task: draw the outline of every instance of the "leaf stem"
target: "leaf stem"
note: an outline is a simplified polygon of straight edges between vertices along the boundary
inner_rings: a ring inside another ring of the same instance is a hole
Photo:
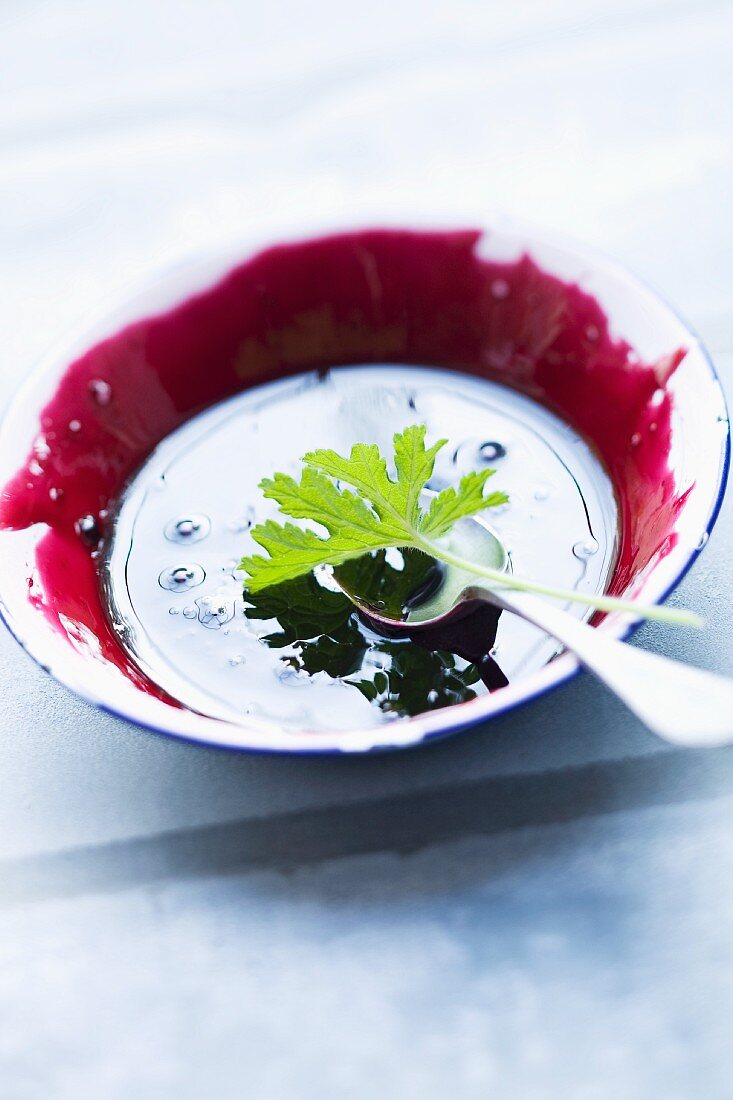
[[[699,628],[703,626],[703,619],[694,612],[672,607],[640,604],[630,600],[563,589],[533,581],[528,581],[505,572],[469,561],[419,536],[415,542],[425,553],[448,564],[489,580],[492,584],[515,590],[535,593],[569,602],[581,603],[601,611],[618,612],[657,621]]]

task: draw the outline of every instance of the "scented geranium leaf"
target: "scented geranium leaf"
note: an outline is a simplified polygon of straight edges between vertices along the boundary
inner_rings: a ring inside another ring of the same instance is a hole
[[[425,447],[426,425],[414,425],[395,435],[394,440],[395,455],[394,460],[398,477],[397,484],[397,496],[401,512],[413,527],[417,526],[420,512],[420,494],[432,476],[437,453],[447,443],[447,439],[441,439],[429,448]]]
[[[254,554],[244,558],[240,567],[248,573],[247,588],[252,594],[309,572],[321,564],[335,567],[373,551],[394,547],[418,549],[430,555],[432,549],[426,542],[427,537],[445,533],[457,519],[469,516],[489,506],[494,500],[484,500],[482,490],[488,471],[464,478],[458,488],[439,493],[440,508],[421,513],[420,496],[433,473],[436,455],[447,440],[440,440],[428,448],[425,444],[426,426],[414,424],[394,436],[395,479],[389,476],[386,460],[375,444],[354,444],[348,458],[325,448],[307,453],[300,481],[280,472],[260,482],[264,497],[276,501],[282,513],[296,520],[308,520],[326,529],[327,536],[291,523],[280,524],[270,520],[253,528],[251,536],[268,555]],[[494,494],[496,501],[506,499],[502,494]]]
[[[270,519],[252,529],[251,536],[268,553],[268,557],[256,554],[243,558],[239,566],[249,574],[246,586],[249,592],[256,593],[272,585],[296,578],[326,563],[335,566],[374,549],[398,545],[399,539],[389,540],[377,530],[369,536],[361,526],[350,530],[345,524],[340,532],[325,539],[310,530],[305,530],[290,523],[280,524]]]
[[[331,536],[342,535],[363,546],[359,538],[370,544],[383,533],[379,519],[362,498],[351,492],[337,488],[331,479],[314,469],[306,467],[299,482],[287,475],[278,472],[272,479],[264,479],[260,484],[264,497],[277,501],[281,511],[292,518],[309,519],[324,526]]]
[[[375,445],[354,444],[348,459],[332,450],[317,450],[306,454],[302,460],[306,466],[352,486],[364,498],[370,502],[381,522],[390,524],[403,532],[405,528],[404,517],[397,506],[394,494],[395,485],[388,476],[386,462]]]
[[[508,496],[502,492],[495,492],[485,497],[484,490],[487,479],[495,472],[492,468],[481,471],[472,472],[464,476],[457,487],[450,487],[443,490],[432,499],[429,509],[420,522],[420,534],[431,539],[445,535],[459,519],[470,517],[486,508],[499,505],[508,501]]]
[[[396,480],[389,478],[386,461],[376,445],[354,444],[348,459],[331,450],[319,450],[306,454],[303,460],[306,466],[351,485],[362,496],[369,500],[384,528],[412,536],[416,528],[419,514],[419,496],[432,475],[436,454],[447,440],[440,440],[429,449],[425,447],[426,425],[415,425],[394,436]]]

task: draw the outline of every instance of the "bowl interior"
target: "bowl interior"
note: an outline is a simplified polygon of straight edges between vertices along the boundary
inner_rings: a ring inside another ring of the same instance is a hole
[[[90,332],[55,353],[14,400],[0,432],[0,561],[0,598],[6,620],[29,652],[63,682],[93,702],[164,732],[237,747],[316,751],[405,745],[485,718],[567,677],[576,666],[567,655],[502,690],[456,707],[356,732],[320,734],[285,730],[250,717],[240,723],[211,719],[182,708],[148,679],[124,651],[100,601],[98,542],[123,486],[161,441],[199,411],[252,387],[330,366],[389,362],[446,368],[501,383],[539,402],[571,425],[596,452],[614,484],[619,510],[619,549],[609,591],[653,601],[663,598],[704,543],[716,514],[727,465],[728,420],[717,378],[697,339],[665,304],[615,266],[565,246],[512,234],[457,230],[429,232],[388,229],[342,233],[269,247],[229,269],[224,258],[179,269]],[[610,616],[600,626],[621,635],[629,622]]]

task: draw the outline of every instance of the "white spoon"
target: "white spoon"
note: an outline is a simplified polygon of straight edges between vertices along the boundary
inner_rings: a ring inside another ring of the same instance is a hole
[[[468,572],[447,565],[440,588],[426,600],[398,617],[369,601],[368,594],[347,587],[337,568],[333,577],[345,593],[370,620],[390,630],[403,629],[412,636],[428,629],[432,630],[468,614],[482,601],[517,615],[559,641],[623,701],[632,712],[654,733],[674,744],[688,747],[717,746],[733,743],[733,680],[642,650],[611,637],[535,595],[498,585],[492,588]],[[475,524],[472,551],[473,559],[506,571],[509,563],[507,551],[496,534],[483,525]]]

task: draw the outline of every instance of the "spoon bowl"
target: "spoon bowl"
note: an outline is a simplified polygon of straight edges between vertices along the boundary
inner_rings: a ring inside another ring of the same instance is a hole
[[[341,567],[334,570],[332,576],[339,588],[372,623],[389,630],[402,629],[411,635],[443,625],[450,619],[463,618],[479,602],[486,602],[485,593],[476,574],[462,568],[438,562],[417,551],[408,551],[401,554],[403,565],[402,576],[406,575],[408,596],[387,601],[380,572]],[[460,521],[442,542],[448,550],[460,552],[461,556],[500,572],[509,573],[511,566],[510,554],[496,531],[480,517]]]

